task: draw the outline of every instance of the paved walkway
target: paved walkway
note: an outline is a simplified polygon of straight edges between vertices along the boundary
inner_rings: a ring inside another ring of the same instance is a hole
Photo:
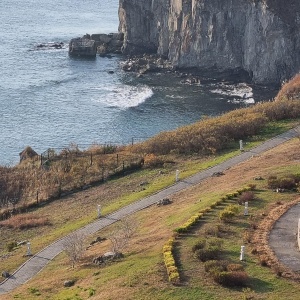
[[[155,204],[157,201],[170,196],[190,186],[197,184],[210,177],[216,172],[222,172],[231,167],[247,160],[254,155],[261,153],[277,146],[295,137],[299,136],[300,126],[296,128],[288,131],[274,138],[269,140],[247,152],[243,152],[239,155],[228,160],[218,165],[198,173],[171,186],[151,196],[144,198],[98,220],[78,230],[79,233],[83,233],[85,235],[90,235],[110,225],[124,217]],[[56,256],[63,251],[64,237],[48,246],[38,253],[33,256],[16,270],[11,276],[0,284],[0,295],[7,293],[13,290],[26,282],[36,275],[40,271]]]
[[[298,222],[300,215],[300,203],[295,205],[286,211],[276,222],[270,233],[269,240],[269,244],[271,248],[280,262],[288,267],[293,271],[299,274],[300,270],[300,252],[298,248],[297,238],[298,226]]]

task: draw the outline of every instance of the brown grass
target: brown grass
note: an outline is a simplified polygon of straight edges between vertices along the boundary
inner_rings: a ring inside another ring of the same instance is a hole
[[[281,89],[277,96],[276,95],[276,100],[286,100],[284,99],[291,100],[300,100],[300,74],[297,74],[289,81],[285,83],[284,84]]]
[[[48,217],[44,217],[31,215],[17,215],[5,220],[0,222],[0,226],[14,229],[18,229],[22,230],[31,228],[44,226],[51,225],[51,223]]]

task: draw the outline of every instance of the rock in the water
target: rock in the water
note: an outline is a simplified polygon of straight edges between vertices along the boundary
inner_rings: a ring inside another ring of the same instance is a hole
[[[97,49],[95,41],[86,37],[81,37],[83,38],[75,38],[70,41],[69,46],[69,53],[71,56],[86,57],[95,57],[97,52]]]

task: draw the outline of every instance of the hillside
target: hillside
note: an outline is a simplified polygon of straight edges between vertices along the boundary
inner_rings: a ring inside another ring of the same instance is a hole
[[[243,288],[233,289],[224,288],[213,282],[203,271],[203,265],[192,257],[190,248],[193,241],[183,238],[179,239],[179,249],[177,255],[180,260],[180,267],[183,284],[177,287],[169,284],[162,256],[162,247],[172,234],[173,230],[184,222],[192,215],[200,209],[206,208],[222,196],[250,183],[257,184],[256,192],[260,199],[258,207],[251,207],[251,213],[258,224],[263,218],[262,212],[268,215],[268,207],[279,201],[285,202],[293,200],[299,197],[299,193],[275,193],[266,189],[266,180],[254,181],[255,177],[267,178],[272,175],[283,175],[297,172],[300,166],[299,145],[299,140],[295,139],[291,141],[226,171],[224,176],[212,177],[201,184],[190,188],[173,196],[172,204],[164,207],[154,206],[134,215],[134,219],[137,225],[137,231],[131,239],[129,245],[124,252],[125,258],[101,267],[92,264],[93,257],[101,255],[110,249],[109,241],[97,243],[84,252],[82,260],[72,269],[65,254],[59,256],[35,278],[9,295],[1,296],[1,299],[36,299],[41,297],[45,299],[120,299],[120,293],[123,299],[184,299],[218,299],[222,293],[223,299],[231,299],[235,297],[242,300],[246,295],[253,297],[248,299],[295,299],[294,295],[299,292],[299,285],[283,278],[278,278],[272,269],[264,267],[259,264],[259,259],[255,254],[251,254],[252,244],[247,244],[247,261],[244,265],[251,278],[248,290]],[[114,196],[109,194],[113,189],[118,195],[114,185],[131,190],[138,187],[141,180],[148,179],[151,186],[153,178],[158,177],[157,173],[150,176],[146,174],[131,175],[126,179],[118,180],[66,198],[31,213],[41,215],[52,213],[50,217],[54,227],[59,227],[63,223],[70,227],[70,219],[77,220],[83,215],[82,208],[86,211],[86,207],[102,199]],[[241,225],[239,220],[230,225],[230,243],[231,259],[238,261],[240,246],[243,242],[244,231],[234,228]],[[204,222],[195,227],[193,234],[189,238],[197,238],[206,222],[208,224],[215,219],[211,213],[205,218]],[[38,240],[37,233],[47,236],[47,232],[52,233],[53,227],[39,228],[32,236],[33,245],[37,244]],[[86,246],[97,237],[108,237],[114,228],[109,228],[88,239]],[[76,285],[71,288],[63,288],[63,282],[68,279],[76,279]],[[24,249],[19,249],[10,259],[15,260]],[[2,228],[1,236],[5,233]]]

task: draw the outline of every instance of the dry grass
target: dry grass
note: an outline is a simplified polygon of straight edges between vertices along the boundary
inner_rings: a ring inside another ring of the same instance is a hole
[[[276,95],[276,100],[282,100],[286,99],[291,100],[300,100],[300,74],[298,74],[295,76],[289,81],[285,83],[284,84],[281,89],[277,96]]]
[[[2,226],[3,227],[22,230],[31,228],[44,226],[51,225],[51,223],[48,217],[37,216],[31,215],[17,215],[5,220],[0,222],[0,227]]]

